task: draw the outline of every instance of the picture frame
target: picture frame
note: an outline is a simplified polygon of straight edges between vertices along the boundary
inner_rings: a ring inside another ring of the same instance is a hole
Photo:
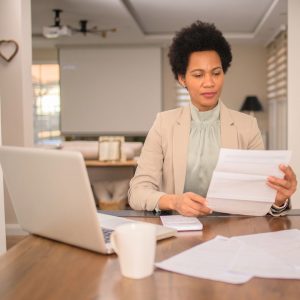
[[[124,136],[100,136],[99,139],[99,160],[105,162],[105,161],[109,162],[125,160],[122,154],[122,146],[125,140]]]

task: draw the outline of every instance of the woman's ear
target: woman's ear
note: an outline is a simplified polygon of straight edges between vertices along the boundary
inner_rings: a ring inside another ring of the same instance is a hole
[[[185,79],[183,75],[179,74],[178,77],[178,82],[185,88],[186,88],[186,84]]]

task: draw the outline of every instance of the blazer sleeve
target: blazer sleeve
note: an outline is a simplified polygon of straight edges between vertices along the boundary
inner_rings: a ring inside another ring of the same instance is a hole
[[[150,211],[157,208],[159,198],[166,194],[158,190],[161,188],[163,163],[164,157],[162,147],[162,124],[161,115],[159,112],[153,125],[148,134],[144,144],[135,174],[135,175],[130,182],[130,187],[128,193],[128,200],[131,207],[136,210],[146,210]]]
[[[249,137],[248,149],[255,150],[264,150],[265,148],[260,130],[258,126],[256,118],[252,118],[252,123],[250,128]]]

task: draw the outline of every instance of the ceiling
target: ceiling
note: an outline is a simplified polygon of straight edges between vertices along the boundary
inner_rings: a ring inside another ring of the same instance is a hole
[[[59,45],[74,45],[151,44],[168,45],[176,31],[198,19],[203,21],[212,22],[221,30],[231,43],[249,43],[266,45],[287,23],[287,0],[32,0],[32,21],[33,47],[51,47]],[[61,16],[62,25],[69,25],[73,27],[78,27],[78,20],[87,19],[89,27],[96,26],[100,29],[117,28],[117,32],[108,34],[105,39],[98,35],[89,34],[85,36],[79,33],[68,37],[62,37],[50,40],[42,37],[42,30],[43,26],[53,25],[53,14],[52,9],[63,9]]]

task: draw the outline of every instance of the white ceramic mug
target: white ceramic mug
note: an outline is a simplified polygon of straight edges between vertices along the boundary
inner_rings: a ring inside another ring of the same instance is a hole
[[[137,279],[143,278],[152,275],[154,268],[154,264],[156,244],[156,228],[153,224],[141,223],[131,223],[118,226],[111,235],[111,244],[114,250],[118,254],[122,276]]]

